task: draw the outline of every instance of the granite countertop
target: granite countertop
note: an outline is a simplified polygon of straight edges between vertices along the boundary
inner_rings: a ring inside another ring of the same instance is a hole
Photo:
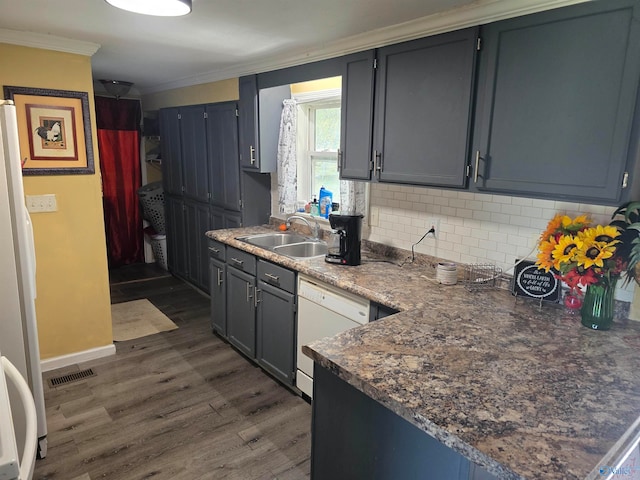
[[[523,299],[517,301],[509,292],[497,289],[468,292],[462,285],[444,286],[434,282],[435,270],[429,265],[390,263],[364,260],[361,266],[349,267],[327,264],[322,258],[296,261],[234,239],[238,236],[267,231],[264,227],[210,231],[210,237],[396,309],[402,312],[303,347],[303,352],[342,379],[499,478],[554,479],[605,478],[598,473],[628,449],[640,432],[640,324],[632,321],[616,321],[610,331],[593,331],[581,326],[579,316],[570,316],[558,305],[543,305]]]

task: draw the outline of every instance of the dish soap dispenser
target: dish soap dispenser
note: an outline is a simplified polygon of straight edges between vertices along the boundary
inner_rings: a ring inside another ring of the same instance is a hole
[[[314,196],[311,204],[310,213],[313,216],[319,216],[319,205],[317,200],[315,196]]]

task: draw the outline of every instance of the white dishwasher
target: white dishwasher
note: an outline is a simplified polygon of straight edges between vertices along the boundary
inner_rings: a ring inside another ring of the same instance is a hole
[[[298,290],[297,361],[296,385],[304,393],[312,398],[313,384],[313,361],[300,350],[302,346],[325,337],[331,336],[357,326],[368,323],[370,302],[368,300],[301,274],[299,274]]]

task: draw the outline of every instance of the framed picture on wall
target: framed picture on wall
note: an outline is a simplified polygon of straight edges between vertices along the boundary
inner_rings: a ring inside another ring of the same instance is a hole
[[[88,96],[87,92],[82,92],[11,86],[4,86],[5,98],[12,100],[16,106],[23,173],[25,175],[46,175],[91,174],[95,173]]]

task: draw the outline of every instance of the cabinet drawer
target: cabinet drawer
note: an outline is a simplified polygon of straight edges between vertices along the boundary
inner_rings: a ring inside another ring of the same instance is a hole
[[[277,287],[290,293],[295,293],[295,272],[289,270],[280,266],[262,260],[258,260],[257,267],[257,280],[262,281]]]
[[[208,249],[209,257],[214,258],[220,260],[224,262],[226,258],[225,253],[226,249],[226,245],[211,239],[208,239]]]
[[[256,274],[256,260],[255,256],[249,253],[228,246],[226,253],[226,260],[228,265],[233,267],[237,269],[248,273],[254,275]]]

